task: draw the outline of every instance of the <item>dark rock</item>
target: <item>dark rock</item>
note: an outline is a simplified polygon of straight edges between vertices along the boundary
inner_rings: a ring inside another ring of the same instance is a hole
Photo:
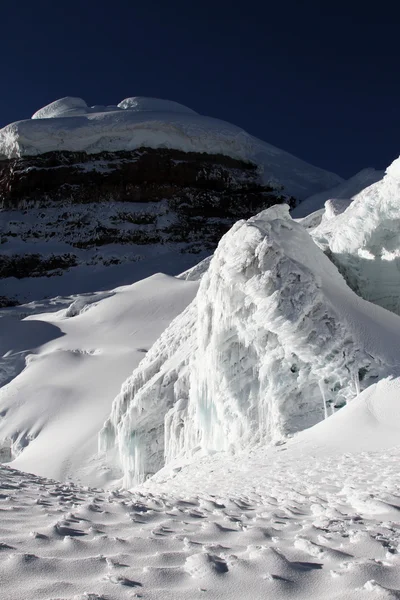
[[[89,154],[82,152],[52,152],[40,155],[0,161],[0,203],[3,208],[4,230],[0,232],[0,242],[8,250],[0,259],[0,278],[52,276],[79,264],[92,264],[112,265],[127,261],[141,260],[144,245],[154,245],[186,253],[212,252],[223,234],[239,219],[247,218],[274,204],[294,201],[272,186],[263,185],[257,165],[225,156],[165,149],[140,148],[132,151],[108,152]],[[41,253],[13,253],[13,245],[15,241],[28,243],[32,249],[40,241]],[[60,243],[66,248],[66,254],[59,254]]]

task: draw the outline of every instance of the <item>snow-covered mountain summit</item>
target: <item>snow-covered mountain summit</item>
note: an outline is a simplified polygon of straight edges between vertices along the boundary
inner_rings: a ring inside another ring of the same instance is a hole
[[[62,117],[79,116],[107,112],[115,112],[119,110],[127,110],[137,112],[144,112],[148,111],[155,112],[161,112],[184,113],[194,115],[198,113],[183,105],[173,101],[138,96],[124,99],[117,105],[104,106],[100,105],[89,107],[83,99],[74,97],[66,97],[55,101],[37,111],[32,115],[32,119],[57,118]]]
[[[343,180],[338,176],[313,166],[277,148],[250,135],[240,128],[224,121],[200,115],[191,109],[172,101],[138,97],[128,98],[114,106],[98,106],[88,107],[85,100],[67,97],[52,103],[36,112],[31,119],[9,124],[0,131],[0,157],[11,158],[36,155],[56,151],[85,152],[91,154],[106,151],[134,150],[140,147],[157,148],[168,148],[190,152],[205,152],[209,154],[222,154],[240,160],[251,161],[264,169],[265,183],[273,181],[284,186],[286,192],[301,200],[311,194],[338,184]]]
[[[176,102],[142,97],[127,98],[115,106],[89,106],[80,98],[66,97],[52,103],[36,112],[31,119],[11,124],[0,130],[0,236],[2,255],[0,259],[1,305],[64,294],[99,291],[130,283],[159,271],[175,275],[190,267],[213,251],[222,235],[240,218],[247,218],[276,203],[294,201],[338,184],[342,178],[312,166],[289,154],[257,139],[234,125],[204,116]]]

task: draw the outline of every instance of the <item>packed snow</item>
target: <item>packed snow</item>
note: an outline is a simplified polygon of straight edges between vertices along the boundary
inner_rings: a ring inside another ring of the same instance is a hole
[[[400,314],[400,241],[399,237],[400,215],[400,157],[387,169],[385,177],[356,195],[346,209],[335,214],[330,214],[328,206],[319,226],[311,230],[314,240],[331,258],[337,266],[352,289],[365,299]]]
[[[98,106],[88,107],[85,101],[79,98],[66,97],[52,103],[36,112],[31,119],[10,124],[0,130],[0,156],[9,158],[39,154],[58,150],[94,153],[105,151],[131,150],[143,146],[154,148],[172,148],[184,151],[218,153],[256,163],[263,170],[265,181],[284,186],[285,192],[301,200],[311,195],[339,184],[343,181],[341,177],[313,166],[275,147],[252,136],[240,128],[224,121],[201,115],[184,106],[172,101],[138,97],[125,99],[116,106]]]
[[[277,600],[381,600],[398,598],[400,594],[400,540],[398,522],[400,503],[399,458],[399,384],[393,380],[382,380],[330,418],[279,446],[261,447],[237,456],[221,453],[201,457],[194,461],[174,462],[136,490],[105,490],[81,486],[71,481],[62,483],[0,466],[0,571],[2,595],[9,600],[122,600],[134,598],[153,600],[196,600],[205,599],[252,600],[266,598]]]
[[[117,446],[126,486],[138,483],[181,454],[188,455],[194,452],[237,451],[260,444],[282,441],[287,436],[316,423],[353,399],[359,392],[381,377],[398,373],[400,349],[400,323],[397,317],[364,301],[349,289],[336,268],[316,246],[306,230],[290,218],[287,206],[275,206],[247,221],[239,221],[222,239],[207,271],[202,278],[196,299],[165,331],[124,385],[101,434],[101,449],[107,451]]]

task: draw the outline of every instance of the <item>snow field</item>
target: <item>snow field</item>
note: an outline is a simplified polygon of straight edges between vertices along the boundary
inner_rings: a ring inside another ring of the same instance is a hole
[[[4,597],[8,600],[64,600],[145,598],[149,600],[180,600],[227,598],[231,600],[251,600],[262,598],[309,600],[365,600],[398,598],[400,593],[399,531],[400,485],[398,474],[399,449],[387,447],[379,452],[341,448],[340,437],[331,448],[322,443],[327,431],[318,432],[319,425],[286,444],[244,452],[238,457],[223,453],[203,457],[193,462],[177,462],[138,489],[105,491],[80,486],[71,482],[60,483],[0,467],[0,575]],[[357,424],[353,423],[353,438],[357,436]],[[337,435],[337,429],[331,428],[330,437]]]

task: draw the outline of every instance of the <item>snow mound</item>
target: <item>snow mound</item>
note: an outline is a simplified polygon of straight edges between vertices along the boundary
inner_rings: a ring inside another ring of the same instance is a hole
[[[322,191],[315,194],[303,201],[292,212],[292,217],[297,218],[304,217],[314,212],[323,208],[325,202],[330,199],[346,199],[351,198],[362,190],[383,178],[384,172],[371,168],[367,168],[362,170],[351,178],[340,183],[331,189]]]
[[[364,301],[350,290],[336,268],[318,248],[304,228],[291,219],[286,206],[275,206],[246,221],[239,221],[222,239],[207,271],[202,278],[196,299],[166,330],[125,384],[114,402],[112,412],[100,435],[100,448],[104,451],[117,446],[126,486],[140,482],[180,454],[189,455],[194,452],[237,451],[260,444],[279,441],[286,436],[315,424],[381,377],[391,374],[398,368],[400,321],[397,317]]]
[[[312,235],[317,244],[327,253],[338,267],[352,289],[365,299],[394,312],[400,315],[400,240],[399,236],[400,220],[400,157],[387,169],[385,177],[380,181],[363,190],[344,211],[336,214],[330,214],[330,206],[325,207],[327,218],[323,218],[319,226],[312,231]]]
[[[264,175],[264,182],[284,186],[286,193],[300,200],[322,190],[328,189],[342,182],[341,177],[313,166],[281,150],[254,137],[235,125],[216,119],[200,115],[188,108],[172,101],[138,97],[125,99],[117,106],[98,106],[88,107],[85,101],[79,98],[66,97],[52,103],[36,112],[31,119],[12,123],[0,130],[0,157],[11,158],[36,155],[53,151],[82,151],[91,154],[107,151],[131,150],[144,146],[152,148],[169,148],[190,152],[203,152],[211,154],[221,154],[257,164]]]
[[[38,110],[32,115],[32,119],[45,119],[85,114],[88,112],[88,107],[86,103],[83,99],[75,97],[66,97],[55,101]]]
[[[342,451],[374,451],[388,448],[399,445],[400,425],[400,378],[386,378],[365,389],[361,394],[345,407],[327,419],[308,430],[303,432],[296,438],[295,443],[311,442],[319,444],[324,447],[340,447]]]
[[[195,111],[183,105],[173,101],[142,97],[134,97],[125,99],[118,104],[109,106],[97,105],[89,107],[83,99],[74,97],[65,97],[49,104],[35,112],[31,119],[44,119],[66,117],[88,115],[86,114],[125,110],[140,112],[152,111],[155,112],[169,112],[178,113],[197,114]]]
[[[143,97],[130,97],[132,98],[127,98],[118,104],[118,108],[133,110],[139,112],[147,111],[166,112],[174,112],[192,114],[197,114],[195,111],[181,104],[174,101]]]

